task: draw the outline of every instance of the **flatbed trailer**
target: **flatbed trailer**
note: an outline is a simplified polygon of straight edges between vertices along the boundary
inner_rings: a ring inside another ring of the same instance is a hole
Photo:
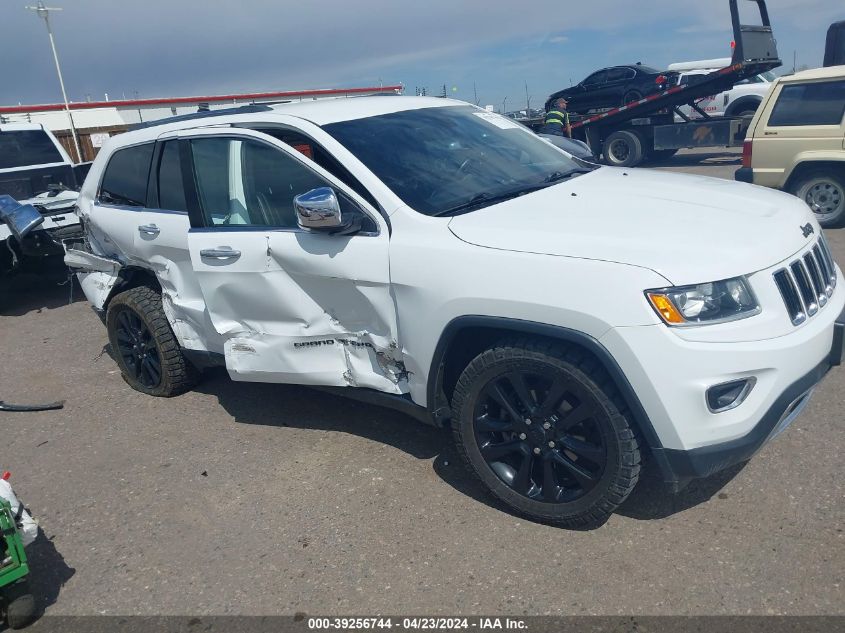
[[[607,163],[616,166],[635,166],[649,159],[659,160],[675,153],[678,149],[692,147],[721,147],[742,146],[751,118],[711,117],[697,106],[697,101],[707,96],[729,90],[740,81],[781,66],[765,0],[729,0],[734,36],[734,48],[731,65],[704,75],[694,84],[676,85],[663,91],[606,111],[572,119],[572,136],[588,143],[596,156],[602,155]],[[754,2],[759,10],[762,25],[741,24],[738,2]],[[692,120],[679,109],[681,105],[688,105],[700,115],[701,119]],[[685,121],[675,123],[675,114]]]

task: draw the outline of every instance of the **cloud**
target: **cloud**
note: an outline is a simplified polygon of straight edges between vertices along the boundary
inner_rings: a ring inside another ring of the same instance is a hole
[[[358,85],[381,79],[386,83],[424,81],[434,68],[445,75],[435,81],[457,81],[474,74],[499,75],[497,81],[519,83],[521,78],[506,73],[527,70],[534,59],[539,73],[548,72],[547,60],[561,52],[567,79],[604,64],[645,58],[665,62],[708,55],[707,48],[719,51],[730,38],[727,1],[700,3],[653,0],[646,5],[619,0],[606,0],[562,6],[559,0],[533,0],[530,10],[514,10],[513,4],[486,0],[430,0],[414,3],[385,0],[323,0],[319,2],[280,2],[276,0],[151,0],[130,3],[111,0],[64,0],[64,10],[52,19],[70,98],[82,101],[89,92],[94,97],[139,93],[143,97],[241,91]],[[3,36],[0,43],[4,74],[0,87],[0,103],[59,101],[59,93],[43,23],[31,11],[8,1],[2,9]],[[840,0],[769,0],[769,6],[783,50],[807,48],[807,60],[818,57],[826,25],[841,11]]]

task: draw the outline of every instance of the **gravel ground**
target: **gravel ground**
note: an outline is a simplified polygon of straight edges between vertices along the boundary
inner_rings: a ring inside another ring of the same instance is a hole
[[[49,614],[402,614],[843,614],[843,491],[841,483],[842,422],[845,400],[843,370],[833,370],[803,416],[747,465],[694,484],[676,498],[664,493],[658,481],[646,478],[623,507],[599,530],[582,532],[557,529],[512,516],[488,497],[464,472],[445,432],[421,425],[402,414],[296,386],[233,384],[223,372],[212,372],[194,392],[169,400],[146,397],[128,388],[105,350],[106,331],[77,288],[69,305],[67,288],[53,279],[22,277],[0,288],[0,397],[16,403],[66,399],[63,411],[0,415],[3,433],[2,467],[13,471],[12,483],[42,523],[44,535],[32,548],[33,583]],[[682,152],[661,168],[730,178],[740,161],[736,152]],[[829,234],[835,257],[845,262],[845,236],[836,230]]]

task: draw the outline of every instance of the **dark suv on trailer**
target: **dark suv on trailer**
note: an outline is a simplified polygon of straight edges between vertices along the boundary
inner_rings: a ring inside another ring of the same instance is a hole
[[[546,111],[553,109],[553,102],[560,97],[567,99],[569,112],[584,113],[590,110],[615,107],[637,100],[666,88],[672,78],[678,75],[674,72],[664,72],[639,64],[620,66],[606,68],[593,73],[579,84],[552,94],[546,103]]]

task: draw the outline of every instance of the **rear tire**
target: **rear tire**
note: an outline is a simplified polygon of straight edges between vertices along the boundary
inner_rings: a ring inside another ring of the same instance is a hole
[[[822,227],[827,228],[837,227],[845,224],[845,174],[837,173],[828,169],[810,171],[799,177],[791,184],[789,191],[807,203],[813,211],[817,220]]]
[[[643,99],[643,96],[641,92],[635,90],[631,90],[626,93],[623,97],[621,105],[623,106],[629,103]]]
[[[495,496],[512,510],[531,519],[572,528],[598,527],[626,499],[638,481],[641,459],[637,439],[626,417],[628,411],[613,382],[596,360],[578,348],[565,348],[545,341],[518,339],[500,343],[475,357],[461,374],[452,399],[452,429],[458,450],[470,472]]]
[[[603,153],[605,160],[610,166],[619,167],[632,167],[641,163],[644,157],[643,145],[639,136],[634,132],[627,130],[620,130],[609,135],[605,141],[603,147]]]
[[[164,313],[160,292],[142,285],[116,295],[109,304],[106,321],[110,344],[125,381],[134,389],[152,396],[171,397],[188,391],[198,382],[199,372],[185,357]]]

